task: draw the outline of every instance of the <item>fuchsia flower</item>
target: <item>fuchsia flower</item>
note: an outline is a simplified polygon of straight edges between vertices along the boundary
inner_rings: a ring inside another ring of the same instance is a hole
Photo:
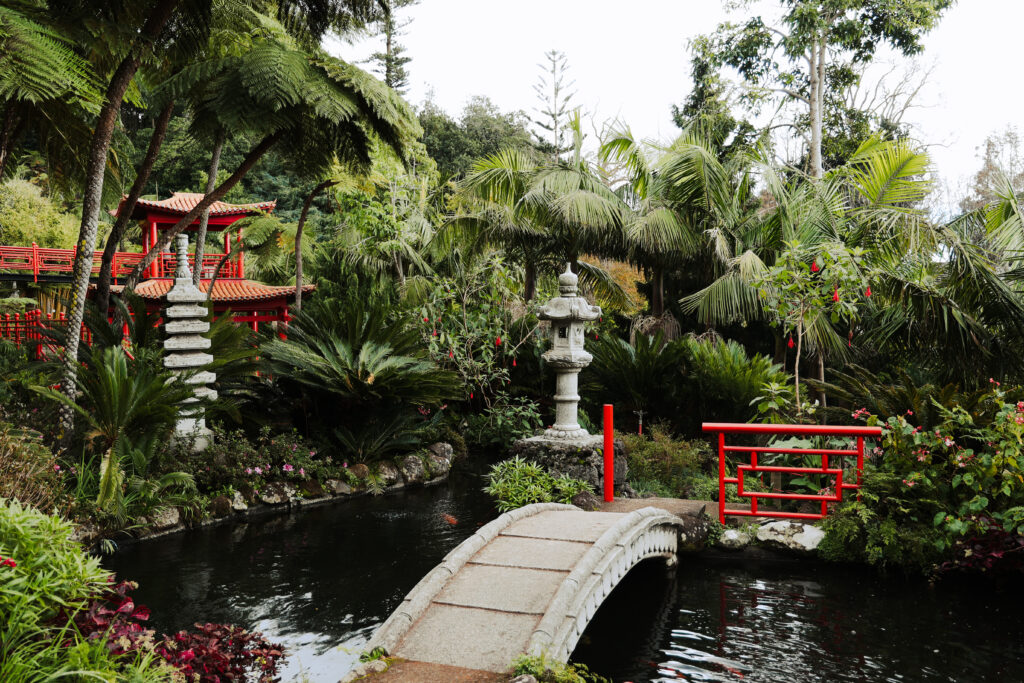
[[[820,269],[816,261],[817,260],[813,261],[812,260],[811,268],[810,266],[811,272],[819,272]]]
[[[291,472],[295,468],[290,464],[284,464],[282,467],[283,471],[287,472]]]
[[[4,558],[0,555],[0,567],[4,567],[17,568],[17,563],[13,559],[9,558]]]
[[[792,335],[789,336],[788,344],[788,348],[792,349],[793,348],[795,347],[795,343],[793,339]]]

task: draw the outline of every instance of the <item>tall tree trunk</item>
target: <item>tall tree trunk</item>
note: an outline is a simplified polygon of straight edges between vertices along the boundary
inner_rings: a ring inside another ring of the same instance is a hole
[[[149,49],[169,20],[178,0],[158,0],[149,15],[136,42],[114,72],[107,88],[103,104],[96,120],[86,169],[81,221],[73,272],[61,383],[61,391],[72,401],[76,399],[79,341],[97,234],[105,167],[112,136],[124,95],[141,63],[143,52]],[[70,444],[74,422],[74,409],[62,403],[59,423],[61,446],[66,449]]]
[[[528,258],[524,266],[525,273],[524,274],[525,279],[524,288],[524,299],[527,303],[531,301],[536,297],[537,285],[537,269],[536,265],[532,260]]]
[[[139,282],[143,273],[161,252],[167,248],[174,238],[195,221],[208,206],[221,198],[235,186],[270,148],[283,136],[283,131],[279,131],[265,137],[258,145],[251,150],[233,174],[217,187],[214,191],[207,195],[169,230],[164,231],[162,235],[135,267],[125,282],[125,290],[132,290]]]
[[[802,350],[802,324],[797,324],[797,340],[796,353],[794,367],[795,395],[796,410],[799,417],[802,413],[800,391],[800,365]]]
[[[203,258],[210,211],[208,206],[201,215],[196,241],[193,274],[193,283],[198,288],[201,281]],[[204,195],[209,195],[215,188],[221,153],[225,138],[225,133],[221,130],[217,135],[212,152],[207,182]]]
[[[665,313],[664,298],[664,269],[660,267],[654,267],[652,271],[651,286],[651,314],[656,317],[660,317]]]
[[[811,124],[810,161],[810,170],[813,177],[819,179],[823,177],[822,143],[823,139],[823,122],[825,67],[827,56],[827,47],[826,38],[823,32],[811,47],[809,104]]]
[[[301,243],[304,227],[309,209],[315,196],[324,190],[336,184],[339,181],[328,180],[320,183],[308,193],[304,201],[297,226],[295,240],[296,285],[295,294],[295,310],[300,312],[302,301],[303,267]]]
[[[12,153],[17,135],[16,131],[18,127],[18,119],[16,115],[16,106],[13,101],[8,104],[5,111],[3,123],[0,129],[0,179],[3,178],[7,163]]]
[[[144,189],[163,143],[169,123],[173,113],[174,104],[173,100],[165,106],[154,122],[154,130],[145,156],[137,170],[135,179],[126,198],[122,204],[118,217],[105,244],[98,276],[95,299],[98,310],[105,313],[109,308],[109,296],[112,277],[112,267],[114,256],[123,238],[132,213]]]
[[[827,396],[824,388],[825,376],[825,366],[823,354],[819,353],[817,358],[818,380],[822,386],[818,393],[817,391],[821,409],[827,408]]]

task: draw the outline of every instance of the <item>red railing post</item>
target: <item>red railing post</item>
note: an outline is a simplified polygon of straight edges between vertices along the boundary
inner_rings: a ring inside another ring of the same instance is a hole
[[[38,282],[39,268],[39,264],[38,247],[37,243],[33,241],[32,244],[32,258],[33,280],[34,282]]]
[[[610,404],[605,404],[603,409],[604,435],[604,502],[611,502],[614,498],[614,437],[613,432],[614,428],[613,411],[613,406]]]
[[[726,465],[725,442],[725,432],[718,432],[719,469],[719,519],[720,523],[724,524],[725,520],[725,501],[726,497],[725,493]]]

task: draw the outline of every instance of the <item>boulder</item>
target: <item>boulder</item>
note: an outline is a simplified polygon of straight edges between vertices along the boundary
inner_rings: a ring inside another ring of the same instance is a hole
[[[377,472],[381,480],[382,485],[386,488],[390,487],[396,484],[401,484],[401,475],[398,468],[393,464],[387,461],[379,463]]]
[[[181,520],[180,510],[176,507],[165,507],[153,514],[150,519],[151,524],[154,529],[161,530],[166,530],[179,524]]]
[[[367,465],[360,463],[352,466],[348,468],[351,473],[359,480],[365,480],[369,475],[370,471]]]
[[[810,552],[815,550],[825,535],[824,531],[817,527],[811,525],[787,521],[773,521],[761,525],[758,529],[756,537],[761,542],[803,552]]]
[[[416,455],[408,455],[401,460],[400,468],[401,476],[407,485],[413,485],[422,484],[426,478],[426,470],[420,457]]]
[[[718,542],[718,546],[724,548],[732,550],[738,550],[743,548],[750,544],[753,539],[751,535],[745,531],[734,529],[726,529],[722,534]]]
[[[357,664],[354,668],[339,681],[339,683],[351,683],[386,671],[389,667],[388,662],[380,659]]]
[[[442,478],[448,475],[451,469],[452,463],[452,457],[448,457],[431,452],[428,457],[430,465],[430,473],[432,479]]]
[[[216,518],[222,518],[231,514],[233,509],[232,500],[225,495],[221,495],[212,499],[209,504],[209,510],[211,515]]]
[[[445,459],[449,462],[451,462],[454,456],[453,448],[449,443],[443,442],[437,442],[428,446],[428,450],[433,455]]]
[[[90,522],[83,522],[75,526],[71,535],[71,539],[86,548],[90,547],[95,541],[99,539],[101,535],[99,527]]]
[[[319,481],[312,479],[302,479],[297,486],[298,491],[302,492],[303,496],[309,498],[318,498],[327,495],[326,491]]]
[[[352,493],[352,488],[345,482],[338,479],[330,479],[325,482],[326,489],[332,494],[336,496],[343,495],[347,495]]]
[[[529,674],[524,674],[514,678],[509,681],[509,683],[538,683],[536,678]]]
[[[276,482],[266,485],[259,493],[259,498],[262,503],[269,505],[279,505],[288,503],[291,496],[286,484]]]
[[[247,483],[244,483],[239,486],[238,491],[246,504],[251,506],[260,502],[259,494],[253,486]]]
[[[571,499],[571,503],[583,510],[590,511],[595,511],[600,508],[601,502],[597,495],[589,491],[584,491],[577,494]]]
[[[598,436],[575,441],[565,441],[539,436],[518,440],[512,445],[511,454],[539,464],[556,476],[564,474],[587,482],[596,491],[603,489],[603,438]],[[626,478],[628,470],[623,443],[619,440],[614,440],[614,479],[616,493],[628,489]]]
[[[236,512],[243,512],[247,510],[248,506],[245,498],[240,491],[235,491],[231,500],[231,508]]]

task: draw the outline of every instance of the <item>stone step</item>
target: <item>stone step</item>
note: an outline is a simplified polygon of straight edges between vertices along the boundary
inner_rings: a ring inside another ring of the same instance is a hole
[[[591,546],[589,542],[565,541],[500,535],[480,550],[470,561],[471,564],[553,570],[570,571]]]
[[[165,332],[169,334],[203,334],[209,331],[210,325],[205,320],[195,319],[180,319],[166,322],[164,326]]]
[[[175,352],[164,357],[163,362],[165,368],[176,370],[198,368],[208,364],[214,360],[212,354],[197,352]]]
[[[606,512],[562,511],[546,511],[515,522],[502,532],[501,536],[520,536],[529,538],[587,542],[592,543],[598,540],[604,532],[621,519],[621,514]]]
[[[434,603],[526,614],[542,615],[554,594],[568,574],[568,570],[559,571],[475,564],[467,564],[454,576],[434,599]]]
[[[166,339],[163,342],[164,349],[170,351],[175,351],[184,350],[184,351],[209,349],[212,343],[210,339],[197,335],[177,335]]]
[[[205,318],[208,313],[206,307],[200,305],[180,304],[176,304],[170,306],[165,309],[164,314],[164,318]]]

